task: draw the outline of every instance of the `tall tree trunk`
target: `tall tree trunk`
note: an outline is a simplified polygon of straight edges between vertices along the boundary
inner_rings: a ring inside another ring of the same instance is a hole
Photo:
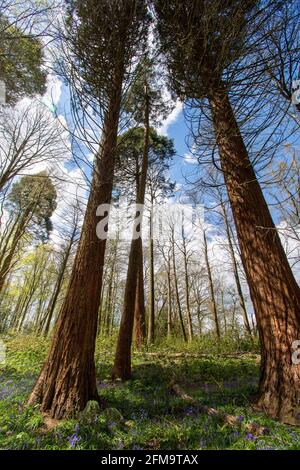
[[[172,334],[172,298],[171,279],[171,272],[170,261],[168,258],[167,270],[166,268],[167,276],[167,289],[168,301],[167,320],[167,337],[170,338]]]
[[[149,291],[149,307],[148,330],[148,335],[147,340],[148,344],[153,344],[155,339],[155,301],[154,278],[154,251],[153,232],[153,228],[152,226],[153,222],[152,218],[152,214],[150,214],[150,224],[149,257],[149,272],[150,270],[149,277],[150,282]],[[153,201],[151,201],[151,212],[153,205]]]
[[[224,331],[225,337],[227,334],[227,324],[226,311],[224,301],[224,292],[222,289],[221,293],[221,297],[222,309],[224,324]]]
[[[98,400],[94,357],[97,328],[97,320],[101,291],[106,240],[97,236],[96,230],[98,221],[96,215],[97,209],[99,205],[110,203],[112,190],[121,96],[123,77],[123,71],[119,69],[119,73],[115,80],[114,87],[104,121],[102,144],[97,157],[93,174],[92,184],[79,244],[74,263],[67,292],[56,326],[49,353],[44,366],[29,398],[29,404],[40,403],[42,411],[48,411],[51,417],[59,419],[84,408],[88,400]]]
[[[54,290],[49,303],[46,313],[44,322],[45,326],[43,332],[45,336],[48,336],[52,319],[56,305],[63,281],[67,264],[69,259],[75,236],[77,230],[77,226],[74,231],[63,256],[63,258],[55,285]]]
[[[125,289],[124,300],[124,304],[120,327],[112,376],[113,379],[118,378],[125,380],[131,378],[131,349],[134,319],[136,293],[138,281],[138,275],[140,263],[140,239],[133,235],[130,251]],[[142,165],[139,192],[137,196],[137,204],[144,205],[148,166],[149,140],[150,136],[149,115],[149,99],[147,87],[145,93],[145,123],[144,144]],[[141,239],[142,219],[138,230]]]
[[[232,262],[232,265],[235,281],[238,294],[240,307],[246,332],[252,337],[251,329],[249,321],[245,302],[241,284],[238,269],[238,267],[234,250],[229,224],[228,217],[225,205],[222,200],[221,206],[223,213],[224,218],[225,226],[228,242],[230,254]]]
[[[300,364],[293,363],[293,342],[300,339],[300,289],[296,282],[281,243],[266,202],[247,152],[226,91],[222,86],[214,88],[209,84],[209,98],[213,121],[222,167],[236,227],[244,267],[256,316],[261,344],[262,363],[257,406],[273,417],[279,418],[283,422],[300,425]]]
[[[134,321],[135,333],[135,342],[138,349],[144,344],[146,336],[145,306],[144,291],[144,283],[143,260],[143,247],[142,238],[137,239],[139,243],[138,250],[139,251],[138,258],[138,266],[137,281],[135,303]]]
[[[212,276],[211,268],[208,255],[208,251],[207,240],[205,230],[203,232],[204,246],[204,250],[205,260],[208,276],[209,284],[210,298],[211,310],[215,326],[215,333],[217,337],[218,341],[220,338],[220,329],[218,315],[216,300],[215,296],[214,287]]]
[[[182,332],[184,341],[187,342],[187,337],[184,325],[180,300],[178,283],[177,272],[176,263],[175,250],[174,229],[172,231],[172,259],[173,269],[174,279],[175,293],[176,301],[178,312],[179,319]]]
[[[186,308],[186,312],[188,327],[188,337],[189,341],[193,341],[193,328],[191,312],[190,307],[189,283],[188,272],[188,264],[187,253],[186,242],[184,238],[183,239],[183,245],[184,267],[185,286]]]

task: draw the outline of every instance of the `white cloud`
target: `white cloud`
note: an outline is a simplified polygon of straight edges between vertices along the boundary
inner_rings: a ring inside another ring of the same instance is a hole
[[[174,108],[167,118],[165,120],[161,126],[157,129],[157,132],[162,135],[168,135],[168,129],[178,118],[183,108],[183,103],[179,100],[178,99]]]
[[[186,153],[184,156],[184,162],[190,164],[197,164],[198,162],[198,161],[197,157],[193,155],[190,153]]]

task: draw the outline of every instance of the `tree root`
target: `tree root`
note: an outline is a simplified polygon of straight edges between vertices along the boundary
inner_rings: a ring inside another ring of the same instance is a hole
[[[230,426],[234,426],[241,425],[242,422],[241,417],[229,414],[208,406],[202,405],[195,399],[186,393],[177,383],[171,382],[170,386],[170,390],[182,399],[192,405],[196,406],[198,411],[203,414],[220,419]],[[269,433],[268,428],[260,425],[254,422],[249,422],[245,427],[247,432],[257,436],[260,435],[265,435]]]

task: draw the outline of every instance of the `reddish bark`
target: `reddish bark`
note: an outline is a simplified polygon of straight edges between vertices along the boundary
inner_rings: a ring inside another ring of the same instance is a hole
[[[112,188],[119,116],[122,76],[118,80],[105,118],[101,148],[97,158],[80,240],[72,271],[68,290],[58,320],[49,353],[43,368],[31,394],[28,404],[41,403],[41,411],[47,411],[54,418],[58,419],[83,409],[88,400],[98,400],[94,359],[95,341],[97,329],[97,320],[100,298],[106,240],[99,239],[96,233],[96,227],[99,220],[96,216],[97,207],[102,204],[110,203]]]
[[[296,282],[284,251],[281,242],[250,160],[225,89],[214,87],[210,84],[209,100],[211,107],[213,121],[222,167],[236,227],[242,259],[250,290],[251,297],[255,311],[262,349],[262,363],[257,406],[271,416],[292,424],[300,424],[300,365],[292,362],[292,343],[300,338],[300,289]]]
[[[134,321],[136,293],[138,282],[138,274],[141,274],[140,264],[141,244],[141,239],[137,238],[133,238],[131,244],[125,289],[124,300],[124,304],[119,333],[114,364],[112,375],[113,379],[119,378],[123,380],[128,380],[131,376],[131,347]],[[139,189],[137,196],[137,204],[144,204],[148,166],[149,140],[150,135],[149,116],[149,99],[146,88],[145,121],[145,125],[144,144],[143,157]],[[141,235],[141,227],[142,223],[140,223],[140,237]]]
[[[144,284],[143,261],[143,251],[142,240],[143,239],[139,238],[139,243],[138,252],[139,250],[138,259],[138,266],[137,281],[135,303],[134,319],[135,339],[136,347],[140,348],[144,344],[146,335],[145,307],[144,292]]]

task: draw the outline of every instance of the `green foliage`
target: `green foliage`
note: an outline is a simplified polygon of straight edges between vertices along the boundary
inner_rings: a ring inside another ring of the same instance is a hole
[[[163,94],[164,87],[158,71],[158,64],[155,65],[154,60],[149,58],[147,51],[137,67],[137,77],[131,87],[124,107],[126,112],[133,116],[136,123],[143,124],[145,120],[145,113],[146,99],[148,100],[149,112],[149,119],[152,126],[156,126],[165,119],[166,119],[172,108],[172,102],[166,100]]]
[[[162,0],[153,0],[158,18],[158,30],[163,49],[167,59],[170,72],[170,81],[175,92],[182,98],[197,98],[206,97],[210,87],[221,81],[224,71],[231,65],[236,63],[245,53],[245,36],[247,29],[247,22],[251,16],[253,25],[259,2],[255,0],[231,0],[223,1],[217,0],[198,2],[188,0],[184,2],[177,0],[166,2]]]
[[[149,21],[146,4],[143,0],[134,1],[128,0],[121,0],[117,2],[109,0],[102,1],[94,0],[79,1],[75,0],[67,0],[68,9],[66,25],[67,29],[67,37],[72,53],[72,74],[67,69],[69,65],[65,62],[62,66],[62,74],[66,77],[70,77],[74,84],[75,74],[80,81],[80,98],[85,93],[103,105],[115,91],[114,86],[116,77],[128,68],[127,78],[131,76],[130,66],[133,66],[139,55],[145,48]]]
[[[115,174],[115,188],[121,195],[123,191],[128,195],[132,193],[137,181],[140,177],[143,156],[144,144],[144,129],[140,127],[128,129],[128,131],[118,137],[117,162]],[[155,186],[155,190],[166,196],[171,194],[174,188],[174,184],[164,175],[169,168],[171,161],[175,153],[173,140],[165,136],[159,135],[154,128],[150,128],[149,146],[147,187]]]
[[[0,79],[4,80],[6,87],[6,99],[8,103],[13,103],[25,96],[32,96],[36,94],[43,94],[45,90],[46,77],[47,73],[43,68],[43,63],[42,44],[38,39],[31,37],[15,26],[10,24],[8,19],[1,15],[0,18],[0,29],[2,36],[0,50]]]
[[[204,358],[172,358],[165,355],[156,358],[143,354],[133,354],[134,374],[133,379],[125,383],[111,383],[110,378],[114,352],[112,340],[98,340],[96,357],[99,379],[99,393],[105,404],[105,411],[91,415],[89,419],[79,422],[75,419],[63,420],[56,427],[47,430],[37,407],[26,407],[25,403],[47,351],[48,341],[33,335],[18,337],[8,335],[0,337],[8,346],[7,366],[0,366],[0,449],[150,449],[176,449],[300,449],[300,430],[280,424],[252,410],[249,403],[258,381],[259,368],[254,355],[244,354],[234,357],[211,354]],[[199,412],[196,407],[170,392],[170,381],[178,383],[184,390],[201,404],[208,405],[240,417],[240,424],[232,427],[218,419]],[[247,429],[247,425],[253,421],[269,428],[269,434],[261,436],[253,436]],[[183,344],[177,342],[177,353],[182,352]],[[156,349],[164,353],[166,349]]]
[[[35,175],[24,176],[17,182],[13,184],[12,189],[9,195],[7,207],[18,214],[25,214],[30,217],[30,224],[32,229],[32,233],[36,235],[38,239],[47,239],[52,228],[52,226],[50,218],[56,207],[56,197],[57,195],[56,190],[49,176],[45,172],[41,172]]]

